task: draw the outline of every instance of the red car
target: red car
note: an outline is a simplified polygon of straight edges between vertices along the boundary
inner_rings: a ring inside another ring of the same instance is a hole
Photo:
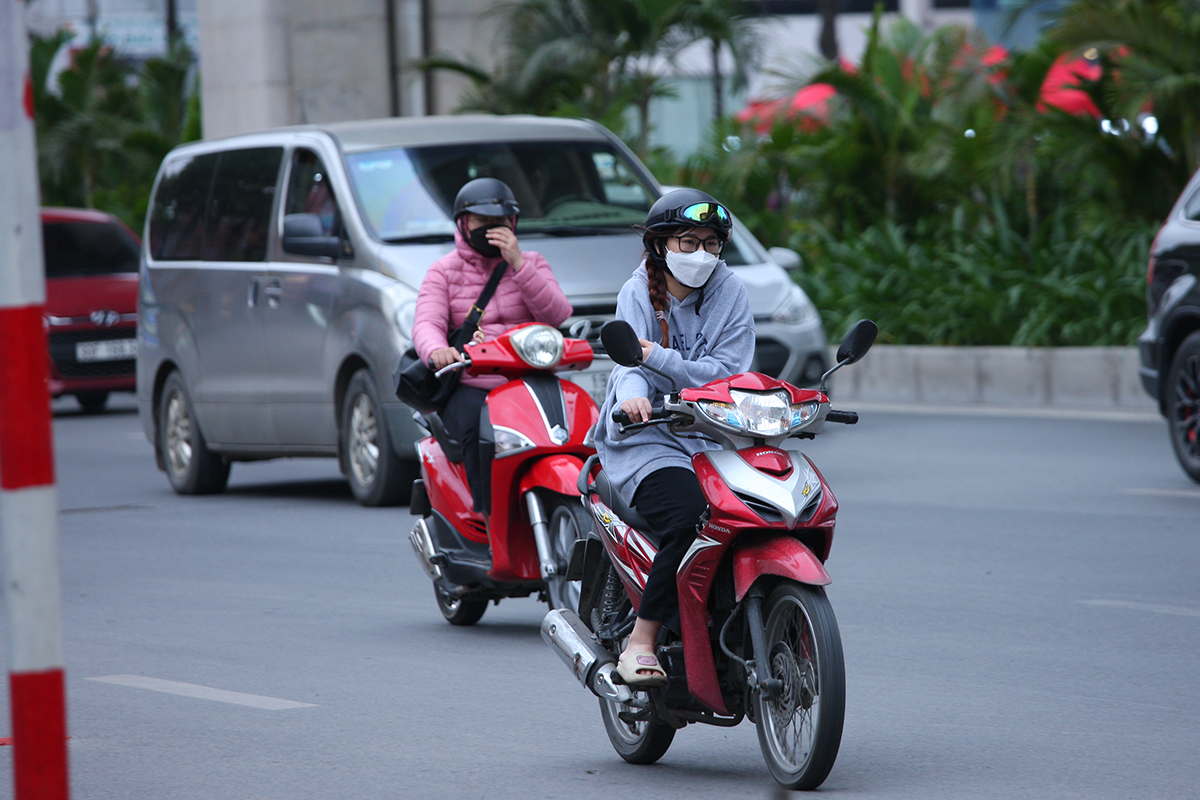
[[[49,342],[51,396],[74,395],[85,411],[103,410],[111,391],[133,392],[136,388],[137,308],[140,239],[116,216],[95,210],[48,208],[41,209],[46,281],[45,320]]]

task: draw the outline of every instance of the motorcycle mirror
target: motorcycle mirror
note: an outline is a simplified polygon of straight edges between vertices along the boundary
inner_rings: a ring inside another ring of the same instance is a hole
[[[878,330],[876,325],[872,320],[865,319],[859,321],[853,325],[837,351],[836,358],[839,365],[846,364],[852,364],[860,360],[867,352],[873,344],[876,338]]]
[[[641,363],[642,349],[637,336],[629,323],[623,320],[611,320],[603,325],[600,332],[600,338],[607,354],[614,362],[622,366],[636,366]]]
[[[852,326],[839,348],[835,356],[836,364],[822,376],[819,389],[823,393],[827,391],[826,382],[829,376],[843,366],[857,362],[865,355],[875,341],[878,330],[876,325],[873,321],[865,319],[859,321]]]

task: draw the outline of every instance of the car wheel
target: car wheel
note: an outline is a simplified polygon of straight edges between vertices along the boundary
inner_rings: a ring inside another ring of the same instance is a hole
[[[1181,467],[1195,481],[1200,482],[1200,332],[1194,332],[1183,341],[1172,359],[1166,390],[1166,410],[1171,442]]]
[[[158,409],[158,444],[170,484],[177,493],[186,495],[221,493],[229,480],[230,465],[228,461],[208,449],[198,424],[184,381],[178,372],[172,372],[164,385]]]
[[[342,407],[342,440],[345,451],[345,471],[353,493],[359,503],[365,506],[389,506],[407,503],[411,494],[412,481],[418,477],[416,461],[400,458],[394,451],[380,401],[369,371],[364,367],[352,375]]]
[[[108,391],[88,391],[76,393],[75,396],[82,410],[86,413],[97,413],[101,411],[105,408],[109,395]]]

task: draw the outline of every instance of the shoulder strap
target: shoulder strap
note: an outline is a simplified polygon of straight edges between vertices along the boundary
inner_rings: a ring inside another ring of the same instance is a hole
[[[458,338],[460,344],[468,342],[475,333],[484,310],[497,289],[504,272],[508,268],[507,260],[501,260],[494,269],[477,300],[470,310],[461,328]]]

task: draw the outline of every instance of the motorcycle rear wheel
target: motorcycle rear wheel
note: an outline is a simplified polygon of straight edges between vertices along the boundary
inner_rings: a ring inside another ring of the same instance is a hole
[[[453,600],[441,589],[435,584],[434,591],[438,607],[446,621],[453,625],[466,626],[476,624],[487,609],[488,599],[460,598]]]
[[[673,740],[676,730],[669,725],[654,719],[636,722],[624,722],[617,716],[628,707],[602,697],[599,702],[602,716],[607,734],[616,752],[628,763],[643,765],[656,763],[667,751]]]
[[[770,661],[767,671],[770,677],[782,681],[783,690],[765,701],[757,691],[753,699],[760,746],[769,770],[778,783],[789,789],[811,790],[817,788],[827,777],[837,756],[843,728],[845,704],[845,677],[842,645],[832,608],[822,588],[785,581],[771,593],[764,607],[766,642]]]

